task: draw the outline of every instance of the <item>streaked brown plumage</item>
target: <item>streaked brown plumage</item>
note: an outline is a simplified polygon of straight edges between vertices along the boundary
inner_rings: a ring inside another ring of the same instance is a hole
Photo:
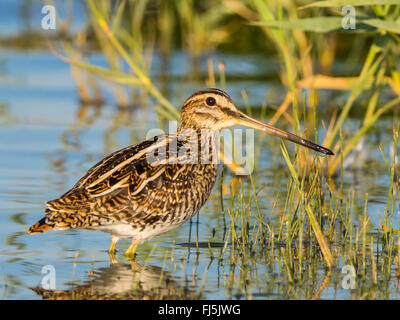
[[[218,164],[213,161],[216,134],[219,130],[238,124],[261,130],[305,146],[326,154],[333,154],[330,150],[291,134],[253,119],[240,112],[226,93],[217,89],[205,89],[197,92],[190,96],[183,105],[180,124],[176,133],[161,135],[134,146],[130,146],[113,153],[95,165],[66,193],[59,198],[46,203],[46,215],[29,229],[28,233],[37,233],[55,229],[65,229],[74,228],[102,230],[111,234],[112,239],[109,251],[113,258],[116,244],[120,238],[133,238],[132,243],[126,253],[127,258],[133,258],[137,245],[141,242],[154,236],[168,231],[182,224],[198,212],[207,199],[216,180]],[[192,156],[188,155],[187,149],[200,151]],[[204,129],[209,134],[203,135]]]

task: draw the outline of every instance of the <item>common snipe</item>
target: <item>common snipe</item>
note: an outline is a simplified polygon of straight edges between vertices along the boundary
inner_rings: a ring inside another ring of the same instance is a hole
[[[218,163],[210,161],[216,142],[217,133],[222,129],[236,125],[242,125],[272,134],[315,150],[324,154],[333,155],[332,151],[302,138],[251,118],[238,110],[229,96],[223,91],[216,89],[205,89],[192,94],[185,102],[182,108],[180,124],[176,133],[161,135],[134,146],[130,146],[113,153],[95,165],[67,192],[59,198],[46,203],[46,215],[29,229],[28,233],[39,233],[54,229],[60,230],[74,228],[100,230],[111,234],[110,256],[114,257],[115,247],[120,238],[133,238],[132,243],[125,254],[129,258],[133,258],[138,244],[145,240],[178,227],[197,213],[207,199],[216,179]],[[200,153],[192,152],[199,149]]]

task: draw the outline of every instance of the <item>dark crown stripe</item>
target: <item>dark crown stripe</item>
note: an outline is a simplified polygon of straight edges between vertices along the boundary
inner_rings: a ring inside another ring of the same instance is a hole
[[[216,88],[207,88],[209,89],[204,89],[196,92],[191,95],[186,101],[188,101],[197,96],[207,94],[214,94],[219,95],[225,97],[228,101],[232,102],[232,100],[228,94],[221,90]]]

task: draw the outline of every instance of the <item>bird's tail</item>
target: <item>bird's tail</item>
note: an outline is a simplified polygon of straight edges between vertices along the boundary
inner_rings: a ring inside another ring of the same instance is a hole
[[[42,233],[52,229],[56,226],[55,225],[51,225],[46,223],[46,217],[43,217],[43,218],[30,227],[27,233],[29,234]]]

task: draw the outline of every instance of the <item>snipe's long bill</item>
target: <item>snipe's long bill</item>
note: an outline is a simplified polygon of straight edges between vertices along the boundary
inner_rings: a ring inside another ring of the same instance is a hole
[[[236,125],[244,125],[291,141],[324,154],[333,155],[332,151],[312,142],[254,119],[239,111],[229,96],[223,91],[216,89],[205,89],[192,94],[182,106],[180,123],[176,133],[160,135],[133,146],[129,146],[111,154],[95,165],[68,191],[58,199],[46,202],[45,216],[28,229],[28,233],[39,233],[54,229],[62,230],[73,228],[105,231],[111,235],[111,244],[109,250],[111,260],[115,261],[114,255],[117,242],[122,238],[132,238],[132,242],[125,254],[128,259],[133,259],[138,245],[145,240],[178,227],[197,213],[208,198],[217,176],[218,164],[214,162],[204,163],[179,161],[179,155],[186,153],[179,152],[179,148],[187,148],[187,145],[176,138],[188,128],[199,134],[197,143],[203,144],[206,140],[201,137],[200,131],[205,130],[216,132],[222,129]],[[152,158],[147,156],[155,150],[176,141],[177,149],[173,156],[168,148],[163,155],[165,159],[174,159],[178,161],[166,162],[160,161],[159,157]]]
[[[250,117],[239,111],[238,112],[239,116],[237,124],[262,131],[279,137],[288,140],[316,151],[328,155],[335,155],[332,151],[328,149],[296,135],[277,128],[271,125],[263,123]]]

